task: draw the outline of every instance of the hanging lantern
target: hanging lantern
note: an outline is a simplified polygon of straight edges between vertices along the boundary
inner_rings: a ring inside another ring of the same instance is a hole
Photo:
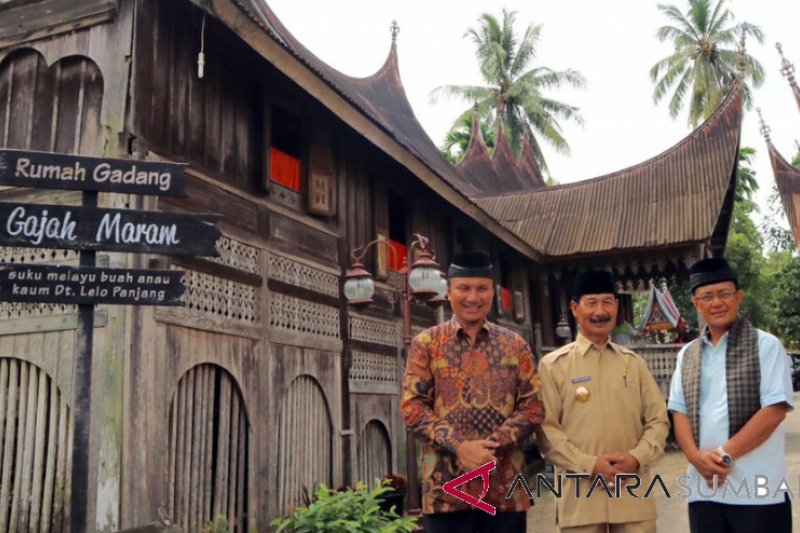
[[[440,271],[439,273],[440,277],[440,282],[439,289],[436,296],[426,302],[429,306],[433,307],[437,307],[447,301],[447,281],[446,277],[444,273]]]
[[[371,304],[375,288],[371,274],[365,270],[360,262],[356,261],[346,273],[343,289],[344,295],[349,305],[359,306]]]
[[[425,247],[422,251],[420,259],[414,262],[411,266],[408,279],[409,287],[412,296],[420,300],[425,301],[435,298],[440,291],[442,278],[439,266],[432,258],[430,253]]]
[[[562,339],[567,339],[571,338],[572,334],[570,327],[565,315],[563,313],[557,325],[555,332],[558,337]]]

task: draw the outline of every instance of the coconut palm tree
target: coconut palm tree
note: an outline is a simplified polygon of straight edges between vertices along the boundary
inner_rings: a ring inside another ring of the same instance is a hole
[[[759,43],[763,42],[764,34],[759,27],[747,23],[733,24],[734,17],[731,11],[724,7],[724,0],[688,0],[689,6],[685,14],[675,5],[657,5],[671,23],[659,28],[655,36],[661,41],[671,41],[674,45],[673,53],[657,62],[650,70],[651,80],[655,83],[653,98],[657,104],[670,93],[669,104],[670,115],[674,118],[678,116],[687,97],[689,101],[688,123],[693,127],[712,114],[729,90],[739,67],[743,67],[743,77],[746,104],[749,108],[751,104],[749,83],[758,88],[764,82],[764,70],[760,63],[742,49],[746,36],[753,36]]]
[[[470,37],[476,46],[476,57],[485,85],[447,85],[436,88],[431,94],[432,103],[442,96],[460,98],[471,105],[454,121],[451,132],[458,130],[465,122],[469,123],[476,108],[480,120],[492,130],[496,129],[496,120],[501,119],[513,147],[518,152],[525,134],[529,135],[540,166],[546,172],[547,166],[541,151],[540,140],[544,140],[562,153],[569,153],[568,142],[562,137],[560,120],[571,120],[581,125],[583,121],[576,107],[545,96],[542,91],[558,88],[565,84],[575,87],[585,87],[584,77],[577,70],[556,71],[544,66],[531,67],[542,30],[542,25],[529,24],[520,40],[514,30],[516,13],[503,10],[502,21],[487,13],[482,14],[476,27],[468,30],[464,37]]]

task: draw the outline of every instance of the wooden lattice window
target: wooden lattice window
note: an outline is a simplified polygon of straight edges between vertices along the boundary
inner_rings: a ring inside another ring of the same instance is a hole
[[[359,445],[359,480],[365,482],[371,487],[375,487],[375,480],[382,478],[392,471],[391,450],[391,443],[388,432],[384,424],[378,420],[371,420],[364,428],[361,434]]]
[[[170,407],[169,495],[168,512],[186,531],[201,531],[205,525],[219,516],[226,517],[231,532],[248,532],[248,497],[249,427],[245,405],[238,387],[231,375],[219,366],[210,363],[192,367],[180,380]]]
[[[69,491],[71,474],[71,447],[72,417],[66,401],[55,383],[44,371],[32,364],[15,358],[2,357],[0,361],[0,531],[40,531],[61,532],[69,529]]]
[[[312,495],[319,484],[324,483],[330,487],[332,483],[332,438],[333,432],[331,418],[324,392],[314,379],[306,374],[296,378],[289,386],[281,405],[278,440],[278,489],[279,515],[289,514],[292,509],[310,503]]]

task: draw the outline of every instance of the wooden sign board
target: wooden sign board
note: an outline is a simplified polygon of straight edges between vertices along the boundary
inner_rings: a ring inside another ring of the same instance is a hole
[[[8,185],[24,187],[125,193],[166,196],[184,196],[183,189],[187,179],[184,172],[187,165],[183,164],[90,157],[56,153],[4,149],[0,149],[0,185]]]
[[[215,244],[221,233],[215,225],[220,216],[211,214],[189,214],[109,209],[90,207],[41,204],[0,203],[0,245],[7,246],[130,252],[143,252],[180,255],[218,256]]]
[[[180,299],[185,289],[181,282],[184,272],[169,270],[145,270],[17,264],[0,264],[0,301],[39,303],[150,305],[182,306]]]

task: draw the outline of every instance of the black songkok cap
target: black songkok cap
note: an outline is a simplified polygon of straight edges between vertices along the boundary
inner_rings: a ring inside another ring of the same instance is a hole
[[[453,259],[448,270],[448,278],[461,277],[493,278],[493,269],[490,256],[485,252],[465,252],[456,255]]]
[[[573,291],[572,300],[579,301],[581,296],[588,294],[614,294],[616,297],[616,285],[612,273],[607,271],[589,271],[578,274]]]
[[[690,289],[692,293],[698,288],[705,285],[727,281],[733,281],[738,286],[738,275],[724,258],[707,258],[696,262],[689,268],[690,278]]]

